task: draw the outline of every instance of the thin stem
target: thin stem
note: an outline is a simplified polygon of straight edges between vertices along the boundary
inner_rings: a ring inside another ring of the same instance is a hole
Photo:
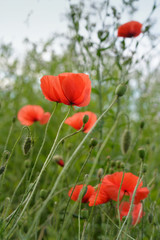
[[[33,174],[38,161],[40,155],[46,140],[47,133],[48,129],[52,116],[53,116],[56,109],[58,105],[58,103],[56,103],[56,104],[51,115],[47,124],[45,130],[43,141],[40,148],[35,161],[34,164],[34,165],[31,172],[29,179],[29,183],[31,181],[32,177]]]

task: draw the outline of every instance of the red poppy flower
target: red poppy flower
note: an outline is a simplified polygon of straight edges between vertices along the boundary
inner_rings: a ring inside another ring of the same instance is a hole
[[[91,82],[88,75],[87,75],[83,73],[63,73],[56,76],[46,75],[41,78],[41,88],[44,95],[46,99],[60,103],[63,103],[67,105],[73,105],[81,107],[86,106],[88,105],[90,101],[91,87]]]
[[[126,38],[137,37],[141,32],[142,24],[136,21],[131,21],[129,22],[128,22],[122,25],[118,28],[118,37],[122,37]]]
[[[118,200],[118,196],[119,190],[121,183],[123,175],[123,172],[117,172],[115,173],[110,175],[106,175],[102,180],[100,190],[98,194],[97,201],[96,203],[99,204],[105,203],[110,199],[116,201]],[[124,195],[128,195],[130,198],[130,202],[138,180],[138,177],[134,175],[131,173],[125,173],[124,176],[123,181],[120,192],[119,199],[121,201]],[[136,204],[147,197],[149,193],[149,191],[147,187],[142,188],[143,182],[141,181],[138,186],[134,200],[135,205]],[[90,202],[90,206],[92,206],[94,197],[92,195]]]
[[[44,113],[44,111],[42,107],[37,105],[27,105],[23,107],[19,110],[18,115],[18,119],[22,125],[30,126],[31,125],[35,122],[38,121],[41,123],[39,124],[46,124],[48,121],[50,117],[50,113],[48,112]]]
[[[70,195],[72,200],[77,201],[77,199],[78,199],[80,192],[84,186],[85,187],[84,185],[76,185],[73,191],[73,187],[69,190],[68,195],[70,197]],[[94,188],[91,185],[88,185],[85,193],[82,199],[82,201],[83,203],[87,203],[89,201],[89,199],[93,193],[95,191]],[[74,192],[72,193],[72,191]],[[73,195],[71,196],[71,194]]]
[[[142,203],[137,203],[139,204],[135,204],[132,209],[132,225],[135,225],[140,222],[140,220],[144,214],[142,208]],[[128,202],[122,202],[119,207],[120,214],[120,218],[122,221],[123,216],[127,216],[129,211],[130,205],[130,203]]]
[[[94,191],[94,192],[89,199],[89,206],[92,206],[102,204],[107,203],[110,199],[107,193],[106,188],[104,188],[102,184],[99,184],[98,187],[97,191]]]
[[[97,115],[92,112],[87,111],[85,112],[80,112],[76,113],[72,116],[66,119],[65,122],[65,123],[69,125],[77,130],[80,130],[82,128],[83,124],[83,119],[85,115],[88,115],[89,118],[87,123],[84,126],[83,130],[85,133],[89,132],[89,131],[92,127],[96,121],[97,119]]]

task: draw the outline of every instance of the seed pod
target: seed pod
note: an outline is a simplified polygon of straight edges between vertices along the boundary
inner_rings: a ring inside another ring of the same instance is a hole
[[[23,148],[23,152],[25,156],[26,155],[30,152],[32,146],[32,142],[31,137],[27,137],[25,140]]]
[[[91,138],[89,145],[89,147],[95,147],[96,146],[98,142],[97,139],[93,138]]]
[[[84,115],[83,120],[83,124],[86,124],[88,122],[89,118],[89,116],[88,115]]]
[[[3,167],[0,167],[0,175],[2,175],[5,169],[5,166],[1,166]]]
[[[123,154],[126,154],[128,151],[130,146],[131,140],[131,133],[129,129],[125,129],[123,135],[122,134],[121,145],[121,150]]]
[[[26,169],[29,168],[30,168],[31,164],[30,160],[28,159],[26,160],[25,160],[24,164]]]
[[[143,148],[139,148],[138,151],[139,157],[143,160],[145,156],[145,149]]]
[[[118,97],[122,97],[125,93],[127,89],[127,85],[125,84],[119,84],[116,89],[115,93]]]
[[[100,180],[102,178],[104,170],[103,172],[103,168],[99,168],[97,172],[97,176]]]

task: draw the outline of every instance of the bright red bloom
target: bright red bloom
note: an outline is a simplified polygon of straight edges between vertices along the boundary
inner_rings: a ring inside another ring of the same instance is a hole
[[[118,196],[119,190],[121,183],[123,175],[123,172],[117,172],[115,173],[110,175],[106,175],[102,180],[101,184],[100,185],[100,190],[96,201],[96,205],[105,203],[110,199],[116,201],[118,200]],[[124,176],[123,181],[120,192],[119,199],[121,201],[124,195],[128,195],[130,198],[130,202],[138,180],[138,177],[134,175],[131,173],[125,173]],[[140,182],[135,195],[134,202],[136,204],[147,197],[149,193],[149,191],[147,187],[142,188],[143,183],[142,181]],[[95,198],[96,198],[95,193],[94,197],[93,195],[89,201],[91,203],[89,204],[90,206],[94,205]]]
[[[98,187],[97,191],[94,191],[94,192],[89,199],[89,206],[92,206],[102,204],[107,203],[110,199],[107,193],[106,188],[104,188],[102,184],[99,184]]]
[[[42,107],[37,105],[27,105],[23,107],[19,110],[18,115],[18,119],[22,125],[30,126],[31,125],[35,122],[38,121],[41,123],[39,124],[46,124],[48,121],[50,117],[50,113],[48,112],[44,113],[44,111]]]
[[[78,197],[79,197],[80,192],[84,186],[85,187],[85,185],[77,185],[75,186],[74,191],[73,191],[73,187],[69,190],[68,195],[70,197],[70,195],[72,200],[77,201]],[[85,195],[83,196],[82,201],[83,203],[87,203],[89,201],[89,199],[91,196],[94,193],[95,190],[94,189],[91,185],[88,185],[87,188]],[[72,193],[72,191],[74,192]],[[73,195],[71,196],[71,194]]]
[[[86,115],[88,115],[89,118],[87,123],[84,126],[83,130],[85,133],[89,132],[89,131],[97,120],[97,115],[92,112],[87,111],[85,112],[80,112],[76,113],[72,116],[66,119],[65,122],[65,123],[69,125],[77,130],[80,130],[82,128],[83,124],[83,117]]]
[[[133,205],[132,212],[132,225],[135,225],[140,222],[140,220],[143,216],[144,214],[142,208],[142,203],[138,203],[138,204]],[[128,202],[123,202],[123,200],[119,207],[120,214],[120,218],[122,221],[123,216],[127,216],[129,211],[130,205],[130,203]]]
[[[131,21],[129,22],[128,22],[122,25],[118,28],[118,37],[122,37],[126,38],[137,37],[141,32],[142,24],[136,21]]]
[[[91,87],[91,82],[88,75],[87,75],[83,73],[63,73],[56,76],[46,75],[41,78],[41,88],[44,95],[46,99],[50,101],[54,101],[59,103],[63,103],[67,105],[73,105],[81,107],[86,106],[88,105],[90,101]]]

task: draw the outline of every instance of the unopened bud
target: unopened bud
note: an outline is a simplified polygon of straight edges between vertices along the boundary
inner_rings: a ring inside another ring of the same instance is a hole
[[[148,220],[150,224],[151,223],[153,222],[153,214],[151,212],[148,216]]]
[[[16,120],[16,116],[15,115],[12,119],[12,121],[14,124]]]
[[[83,219],[87,219],[88,217],[88,210],[86,209],[82,209],[81,212],[81,216]]]
[[[116,89],[115,93],[118,97],[122,97],[125,93],[127,89],[127,88],[126,84],[119,84]]]
[[[40,196],[42,199],[46,199],[47,195],[47,190],[43,189],[42,188],[40,192]]]
[[[96,146],[98,142],[97,139],[93,138],[91,138],[89,145],[89,147],[95,147]]]
[[[104,170],[103,172],[103,168],[99,168],[97,172],[97,176],[100,180],[102,178]]]
[[[117,160],[116,162],[116,166],[117,168],[121,168],[121,161]]]
[[[113,159],[110,164],[112,166],[110,167],[115,167],[116,163]]]
[[[138,151],[139,157],[143,160],[145,156],[145,149],[143,148],[139,148]]]
[[[10,156],[10,152],[7,150],[6,149],[3,153],[3,158],[7,161],[8,160]]]
[[[130,146],[131,140],[131,133],[129,129],[125,129],[123,135],[122,134],[121,145],[121,150],[123,154],[126,154],[128,151]]]
[[[58,155],[54,155],[56,156],[53,156],[53,161],[54,161],[59,165],[62,167],[64,166],[64,162],[62,156]]]
[[[114,173],[114,169],[113,168],[109,168],[109,174],[113,174]]]
[[[0,175],[2,175],[5,169],[5,166],[1,166],[3,167],[0,167]]]
[[[88,115],[84,115],[83,119],[83,123],[86,124],[88,121],[89,120],[89,116]]]
[[[125,167],[125,165],[122,161],[120,164],[120,168],[124,169]]]
[[[32,141],[31,137],[27,137],[25,140],[23,148],[23,152],[25,156],[26,155],[30,152],[32,145]]]
[[[145,124],[145,123],[143,119],[140,123],[140,128],[143,129]]]
[[[25,160],[24,164],[26,169],[29,168],[30,168],[31,164],[30,160],[28,159],[26,160]]]
[[[148,169],[147,164],[144,164],[142,170],[143,173],[146,173],[147,171],[147,167]]]

